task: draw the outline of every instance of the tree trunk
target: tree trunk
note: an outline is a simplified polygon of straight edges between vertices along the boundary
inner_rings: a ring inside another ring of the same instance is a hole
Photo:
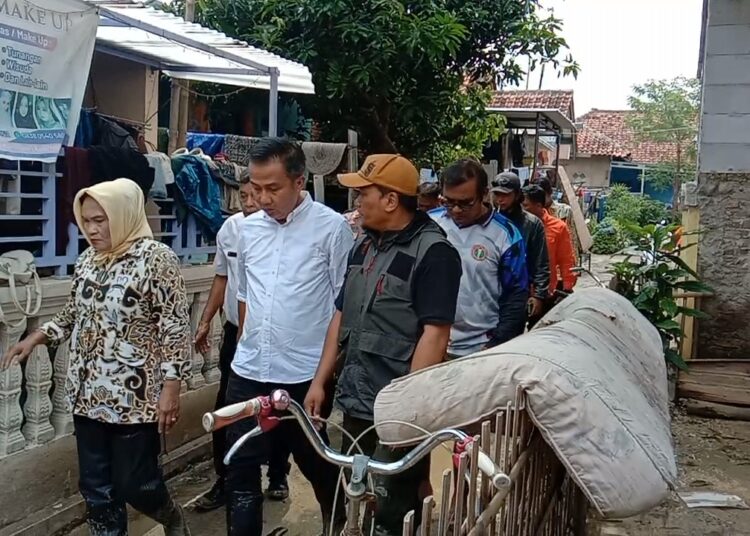
[[[374,108],[370,109],[361,126],[369,141],[369,152],[375,154],[379,153],[390,154],[397,154],[398,150],[388,132],[388,125],[381,120],[381,117]]]

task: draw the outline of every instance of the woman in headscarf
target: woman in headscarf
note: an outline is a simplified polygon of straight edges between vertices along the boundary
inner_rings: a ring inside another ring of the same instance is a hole
[[[161,447],[160,434],[167,432],[178,421],[180,384],[190,372],[190,331],[187,299],[177,257],[169,247],[154,240],[146,218],[142,190],[130,179],[119,179],[79,190],[74,202],[74,212],[77,223],[91,247],[82,253],[76,263],[69,300],[57,315],[10,349],[0,363],[0,369],[23,362],[38,344],[57,345],[70,337],[70,360],[65,388],[69,405],[73,412],[80,471],[79,487],[87,506],[87,519],[93,536],[121,536],[127,534],[126,503],[165,526],[166,536],[183,536],[189,533],[182,511],[169,495],[158,462]]]

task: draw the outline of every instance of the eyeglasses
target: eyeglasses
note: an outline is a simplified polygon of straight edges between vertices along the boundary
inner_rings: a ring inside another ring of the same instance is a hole
[[[449,210],[457,208],[461,211],[465,211],[470,209],[478,203],[481,200],[477,198],[469,201],[464,200],[458,201],[453,200],[440,196],[439,200],[442,206]]]

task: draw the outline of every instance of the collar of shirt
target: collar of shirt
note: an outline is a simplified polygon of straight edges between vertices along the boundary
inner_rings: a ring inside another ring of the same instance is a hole
[[[448,210],[444,208],[442,210],[438,215],[440,217],[450,221],[453,225],[459,229],[466,229],[476,225],[479,225],[483,227],[487,227],[491,222],[493,218],[498,211],[490,206],[491,205],[485,203],[484,205],[489,209],[486,214],[474,222],[470,224],[463,226],[458,226],[448,212]]]
[[[291,211],[283,223],[279,222],[271,217],[263,210],[263,218],[270,221],[273,221],[282,226],[288,225],[303,213],[310,208],[313,202],[308,192],[304,191],[299,194],[303,200]]]

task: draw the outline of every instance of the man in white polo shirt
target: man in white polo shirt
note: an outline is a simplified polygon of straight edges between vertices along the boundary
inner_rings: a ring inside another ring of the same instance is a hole
[[[270,393],[277,388],[286,389],[292,398],[302,404],[318,365],[328,326],[334,312],[334,301],[344,281],[348,251],[353,247],[352,231],[344,218],[329,208],[312,200],[305,190],[305,158],[300,146],[294,142],[277,138],[266,138],[256,144],[251,153],[253,197],[261,210],[245,219],[241,224],[238,254],[240,340],[231,368],[226,403],[230,404]],[[262,520],[261,464],[268,458],[269,436],[262,435],[249,441],[236,455],[227,470],[227,504],[228,534],[232,536],[261,536]],[[325,526],[329,524],[339,470],[319,457],[295,421],[283,421],[274,432],[273,442],[285,442],[304,476],[310,481],[320,506]],[[226,439],[230,445],[256,425],[252,420],[244,420],[229,426]],[[345,513],[339,507],[336,520]]]
[[[448,353],[451,358],[465,356],[504,343],[522,332],[526,321],[526,306],[529,294],[529,283],[524,242],[520,232],[507,218],[484,202],[488,192],[488,178],[483,166],[474,160],[463,159],[445,168],[440,176],[443,184],[442,208],[434,209],[428,213],[445,231],[451,244],[457,249],[461,257],[463,273],[460,284],[455,321],[452,327]]]

